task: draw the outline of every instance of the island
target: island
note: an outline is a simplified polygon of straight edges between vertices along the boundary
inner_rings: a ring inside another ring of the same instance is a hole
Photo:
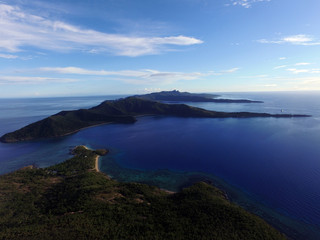
[[[27,167],[5,175],[0,176],[0,239],[45,239],[49,240],[74,239],[169,239],[206,239],[235,240],[239,239],[254,240],[260,239],[271,240],[283,240],[287,238],[263,220],[228,201],[223,191],[205,182],[199,182],[175,192],[169,192],[153,186],[131,182],[123,183],[112,179],[96,169],[96,159],[100,157],[97,153],[107,154],[108,150],[91,150],[83,146],[78,146],[72,151],[75,156],[59,164],[45,168]]]
[[[149,100],[158,101],[180,102],[204,102],[225,103],[264,103],[261,101],[252,100],[244,99],[225,99],[219,98],[218,99],[219,95],[213,94],[201,93],[197,93],[181,92],[177,90],[172,90],[174,91],[164,91],[141,95],[136,95],[136,97]]]
[[[136,117],[144,115],[156,115],[180,117],[207,118],[245,118],[268,117],[281,118],[304,117],[309,117],[309,115],[289,114],[273,114],[263,113],[241,112],[223,112],[211,111],[186,105],[187,104],[168,104],[144,99],[140,97],[128,97],[123,99],[113,100],[108,100],[103,102],[99,105],[88,109],[82,109],[70,111],[62,111],[56,114],[26,126],[13,132],[3,135],[0,139],[1,142],[8,143],[35,140],[46,138],[59,137],[74,133],[82,129],[92,126],[109,123],[119,123],[130,124],[136,122]]]

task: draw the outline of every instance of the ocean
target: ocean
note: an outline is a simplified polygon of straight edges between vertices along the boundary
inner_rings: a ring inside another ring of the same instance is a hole
[[[165,117],[157,116],[139,117],[135,124],[108,124],[86,129],[72,135],[60,138],[21,143],[7,144],[0,143],[0,173],[4,174],[31,164],[42,168],[62,161],[70,157],[69,149],[82,143],[92,148],[107,148],[111,150],[110,154],[100,160],[100,169],[108,174],[112,171],[112,177],[120,179],[121,171],[146,172],[161,170],[182,174],[195,173],[213,176],[231,197],[237,195],[242,197],[234,197],[234,201],[266,219],[281,230],[289,228],[293,239],[320,239],[320,92],[271,92],[269,93],[221,93],[223,98],[241,98],[264,101],[260,103],[187,103],[187,104],[211,110],[233,112],[243,111],[254,112],[309,114],[313,116],[306,118],[290,118],[206,119]],[[107,99],[115,99],[124,96],[100,96],[96,97],[78,97],[30,99],[0,99],[0,135],[17,129],[63,110],[69,110],[92,107]],[[118,174],[110,169],[111,162],[120,168]],[[148,182],[145,178],[140,182]]]

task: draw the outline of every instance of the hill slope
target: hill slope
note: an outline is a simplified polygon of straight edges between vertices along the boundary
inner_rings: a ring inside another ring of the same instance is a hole
[[[132,183],[121,183],[110,179],[102,173],[98,172],[94,169],[97,152],[88,150],[83,147],[77,147],[75,151],[76,156],[60,164],[48,168],[40,169],[29,167],[0,177],[0,239],[56,239],[144,239],[148,240],[155,239],[218,239],[223,240],[252,239],[286,239],[283,235],[271,227],[258,217],[227,201],[221,191],[203,182],[198,183],[177,193],[171,194],[154,187],[142,184]]]
[[[209,94],[182,92],[175,90],[171,91],[165,91],[135,96],[137,97],[148,100],[158,101],[189,102],[205,102],[226,103],[262,103],[262,101],[257,101],[245,99],[228,99],[216,98],[220,96],[219,95]]]
[[[212,118],[238,118],[261,117],[305,117],[308,115],[276,114],[258,113],[240,112],[230,113],[210,111],[199,108],[193,107],[183,104],[166,104],[134,97],[128,97],[128,98],[111,101],[106,101],[95,107],[88,109],[83,109],[71,111],[63,111],[37,122],[31,124],[16,131],[3,135],[0,139],[3,142],[15,142],[62,136],[73,133],[87,127],[107,123],[133,123],[136,121],[135,116],[140,115],[159,115],[183,117]]]

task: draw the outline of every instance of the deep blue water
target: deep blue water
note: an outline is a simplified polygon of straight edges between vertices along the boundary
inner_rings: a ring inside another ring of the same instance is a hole
[[[70,136],[58,139],[35,142],[12,144],[0,144],[0,173],[5,173],[33,163],[41,167],[62,161],[68,157],[68,148],[80,144],[85,144],[94,148],[105,147],[117,150],[116,160],[122,167],[146,170],[163,169],[169,169],[177,171],[199,171],[215,175],[278,212],[293,219],[320,226],[320,92],[292,93],[225,93],[223,97],[236,98],[245,98],[264,101],[265,103],[245,104],[197,103],[192,105],[212,110],[229,111],[244,111],[278,113],[293,113],[312,114],[311,118],[298,118],[284,119],[276,118],[226,119],[205,119],[162,117],[142,117],[133,125],[111,124],[86,129]],[[93,97],[37,99],[0,99],[0,135],[16,129],[29,123],[62,110],[85,108],[96,105],[106,99],[115,99],[114,95],[109,97]],[[103,170],[103,160],[99,162]]]

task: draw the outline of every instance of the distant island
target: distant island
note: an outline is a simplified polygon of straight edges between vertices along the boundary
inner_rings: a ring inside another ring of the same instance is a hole
[[[55,137],[59,137],[74,133],[84,128],[101,124],[110,123],[123,123],[128,124],[136,122],[136,116],[147,115],[157,115],[181,117],[208,118],[243,118],[266,117],[284,118],[299,117],[307,117],[310,115],[286,114],[273,114],[263,113],[241,112],[223,112],[211,111],[182,104],[167,104],[155,101],[145,99],[136,96],[117,100],[108,100],[103,102],[99,105],[89,109],[83,109],[71,111],[62,111],[56,114],[26,126],[13,132],[3,135],[0,139],[1,142],[9,143]]]
[[[157,187],[136,183],[122,183],[111,179],[103,173],[97,171],[96,161],[100,154],[107,154],[107,150],[91,150],[83,146],[78,146],[72,151],[75,156],[59,164],[45,168],[38,168],[30,166],[11,173],[0,176],[0,239],[22,239],[26,240],[41,239],[51,240],[64,239],[138,239],[166,239],[170,240],[183,239],[189,240],[200,239],[241,240],[239,239],[254,240],[260,239],[269,240],[282,240],[287,239],[284,235],[269,225],[265,221],[230,202],[226,198],[224,192],[204,182],[199,182],[176,193],[162,190]]]
[[[197,93],[181,92],[177,90],[172,90],[174,91],[166,91],[158,92],[142,95],[138,95],[134,96],[136,97],[149,100],[158,101],[184,102],[206,102],[225,103],[263,103],[262,101],[258,101],[245,99],[228,99],[216,98],[220,96],[215,94]]]

